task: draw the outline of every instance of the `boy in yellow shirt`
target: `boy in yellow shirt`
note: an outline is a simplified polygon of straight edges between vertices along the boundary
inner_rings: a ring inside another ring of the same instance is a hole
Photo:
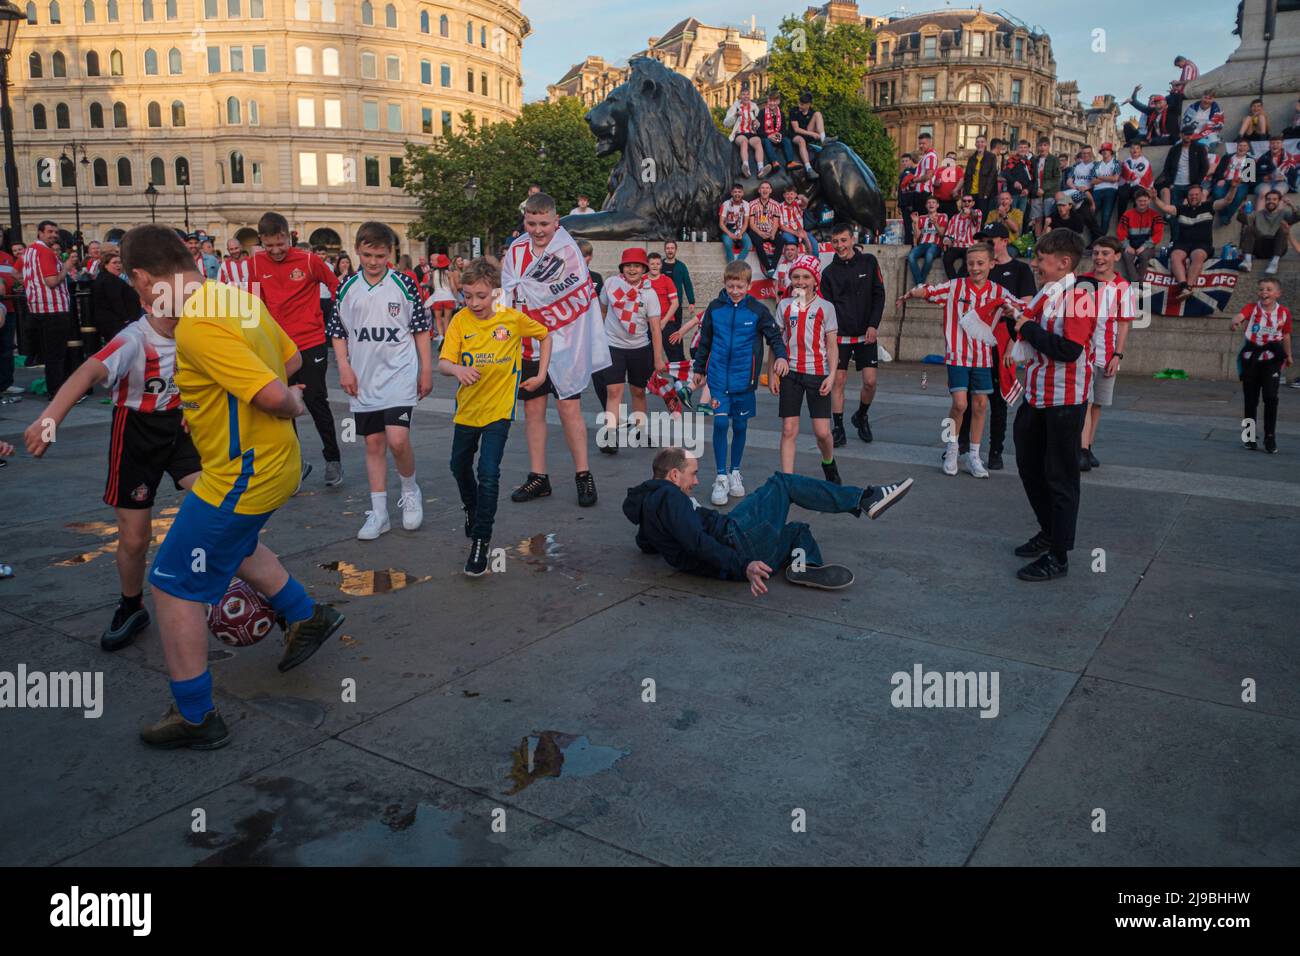
[[[439,371],[459,381],[450,466],[466,512],[465,533],[472,543],[464,574],[479,577],[487,571],[489,544],[498,500],[501,458],[514,414],[522,366],[522,343],[526,337],[540,340],[541,351],[536,374],[521,383],[525,391],[539,390],[546,382],[552,347],[546,327],[516,309],[500,307],[500,269],[488,259],[478,257],[461,272],[460,287],[466,304],[451,318],[440,354]],[[478,452],[477,481],[474,474],[474,455]]]

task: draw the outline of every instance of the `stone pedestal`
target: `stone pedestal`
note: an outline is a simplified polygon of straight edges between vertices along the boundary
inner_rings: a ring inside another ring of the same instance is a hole
[[[1207,88],[1214,90],[1216,99],[1224,111],[1225,123],[1224,140],[1233,140],[1253,98],[1263,99],[1271,130],[1280,131],[1291,124],[1297,97],[1300,92],[1300,9],[1276,13],[1270,25],[1267,13],[1277,0],[1244,0],[1240,45],[1223,65],[1204,73],[1187,88],[1188,101],[1195,99]]]

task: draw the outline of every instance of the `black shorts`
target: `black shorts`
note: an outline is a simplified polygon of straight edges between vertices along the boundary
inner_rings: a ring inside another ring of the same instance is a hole
[[[549,374],[541,386],[537,391],[529,391],[523,388],[521,383],[517,395],[519,400],[526,401],[551,395],[558,396]],[[521,366],[520,383],[536,376],[540,366],[539,360],[523,360]]]
[[[685,361],[684,343],[680,340],[676,343],[671,343],[668,338],[681,329],[681,321],[676,319],[662,326],[662,338],[665,355],[667,362],[678,362]]]
[[[362,436],[384,433],[386,426],[410,428],[413,406],[396,406],[386,409],[371,411],[354,412],[353,416],[356,424],[356,434]]]
[[[103,501],[111,507],[129,509],[151,509],[164,473],[170,476],[178,490],[182,479],[201,470],[199,455],[183,426],[181,409],[159,412],[140,412],[116,405],[113,412],[107,481]]]
[[[779,399],[779,418],[796,418],[800,416],[803,402],[806,395],[810,418],[815,419],[830,419],[832,414],[832,397],[829,393],[824,396],[818,392],[825,377],[811,374],[790,371],[781,380]]]
[[[1214,251],[1212,246],[1208,246],[1204,244],[1184,243],[1175,241],[1172,245],[1171,251],[1181,251],[1190,256],[1194,251],[1199,250],[1203,251],[1209,257],[1213,256]]]
[[[838,347],[838,357],[837,370],[847,370],[851,358],[854,362],[856,369],[874,368],[878,367],[878,347],[876,343],[859,342],[855,343],[847,343],[839,342]]]
[[[626,381],[634,387],[644,388],[654,371],[653,347],[649,344],[635,349],[627,349],[610,346],[612,364],[602,372],[606,385],[618,385]]]

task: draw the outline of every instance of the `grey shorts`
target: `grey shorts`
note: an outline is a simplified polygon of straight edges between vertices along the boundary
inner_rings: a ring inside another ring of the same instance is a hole
[[[1047,217],[1051,215],[1055,208],[1055,198],[1045,198],[1033,198],[1030,202],[1030,212],[1029,219],[1034,220]]]
[[[1104,374],[1104,366],[1094,365],[1094,373],[1092,383],[1092,394],[1090,400],[1092,404],[1102,407],[1108,407],[1112,405],[1117,376],[1107,378]]]

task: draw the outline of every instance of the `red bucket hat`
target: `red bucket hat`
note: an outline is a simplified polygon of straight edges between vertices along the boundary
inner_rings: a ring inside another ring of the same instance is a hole
[[[446,269],[450,267],[449,257],[444,254],[436,254],[433,259],[433,267],[437,269]]]
[[[623,250],[619,265],[620,270],[624,265],[631,264],[639,264],[648,269],[648,257],[645,249],[637,247],[630,247]]]

